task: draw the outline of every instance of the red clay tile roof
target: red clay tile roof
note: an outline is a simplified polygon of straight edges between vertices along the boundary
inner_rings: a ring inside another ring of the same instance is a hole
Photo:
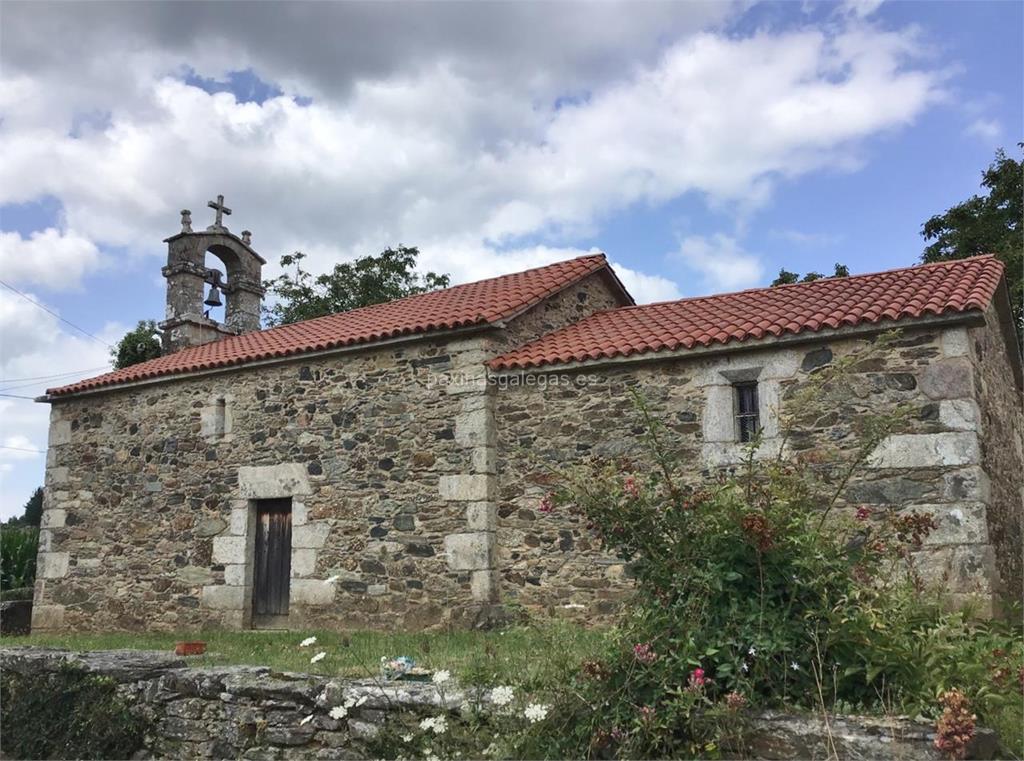
[[[59,396],[119,384],[358,344],[369,343],[394,337],[492,323],[508,318],[590,274],[605,268],[614,277],[603,254],[594,254],[521,272],[457,286],[390,302],[233,337],[191,348],[99,376],[46,391],[49,396]],[[623,298],[633,301],[623,288]]]
[[[877,322],[984,309],[988,305],[1003,274],[1004,265],[991,255],[843,278],[839,278],[602,311],[489,361],[491,369],[516,369],[698,347]]]

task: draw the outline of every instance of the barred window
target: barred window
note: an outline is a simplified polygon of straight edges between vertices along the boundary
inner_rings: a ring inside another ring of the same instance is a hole
[[[756,381],[734,384],[737,431],[739,442],[749,442],[754,438],[760,428],[757,385]]]

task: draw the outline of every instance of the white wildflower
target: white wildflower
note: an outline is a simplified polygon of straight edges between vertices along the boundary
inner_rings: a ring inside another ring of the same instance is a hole
[[[322,660],[326,657],[326,651],[321,651],[315,655],[310,659],[310,663],[313,664],[318,662]]]
[[[745,673],[749,671],[749,665],[745,662],[743,662],[741,666],[742,671]]]
[[[538,704],[529,704],[524,711],[524,716],[532,723],[536,723],[542,721],[548,716],[549,706]]]
[[[330,710],[329,715],[331,719],[339,720],[347,716],[348,711],[346,707],[342,706],[335,706]]]
[[[300,726],[307,724],[314,718],[314,714],[310,714],[305,717],[299,722]]]
[[[444,734],[447,730],[447,719],[443,716],[423,719],[420,723],[420,728],[425,731],[431,731],[438,735]]]
[[[800,670],[800,666],[794,661],[795,662],[791,662],[790,667],[793,671],[798,671]]]
[[[312,636],[302,640],[299,644],[300,647],[307,647],[312,645],[316,643],[318,639],[314,636]]]
[[[405,734],[401,736],[402,741],[408,743],[412,741],[413,739],[413,735],[411,734]]]
[[[757,652],[756,648],[752,646],[751,646],[748,651],[748,655],[752,656],[756,656]]]
[[[498,706],[506,706],[510,704],[514,698],[514,689],[510,686],[499,686],[492,689],[490,694],[491,702]]]
[[[432,680],[436,685],[440,685],[445,683],[449,681],[451,677],[450,671],[446,670],[439,670],[433,674]]]

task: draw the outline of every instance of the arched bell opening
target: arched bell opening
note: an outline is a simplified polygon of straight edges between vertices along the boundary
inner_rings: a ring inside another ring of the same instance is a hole
[[[204,265],[206,272],[204,280],[204,317],[223,324],[226,320],[226,306],[228,297],[229,283],[228,268],[218,255],[208,250],[204,256]]]

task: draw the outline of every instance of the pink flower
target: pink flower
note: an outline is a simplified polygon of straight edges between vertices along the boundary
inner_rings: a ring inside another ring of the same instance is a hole
[[[861,506],[857,509],[855,517],[857,521],[863,522],[867,521],[871,517],[872,513],[871,509],[866,506]]]
[[[554,503],[552,495],[548,492],[541,500],[538,509],[542,514],[549,514],[553,512],[554,508]]]
[[[702,689],[710,680],[706,679],[704,670],[698,666],[691,674],[688,681],[688,689],[693,692],[696,692]]]
[[[640,491],[635,478],[632,476],[628,476],[624,482],[624,492],[630,497],[634,499],[638,498],[640,495]]]
[[[658,657],[650,643],[638,643],[633,648],[634,655],[637,661],[644,664],[650,664],[656,661]]]
[[[647,722],[652,721],[655,715],[655,709],[649,706],[642,706],[639,710],[640,716],[642,721]]]

